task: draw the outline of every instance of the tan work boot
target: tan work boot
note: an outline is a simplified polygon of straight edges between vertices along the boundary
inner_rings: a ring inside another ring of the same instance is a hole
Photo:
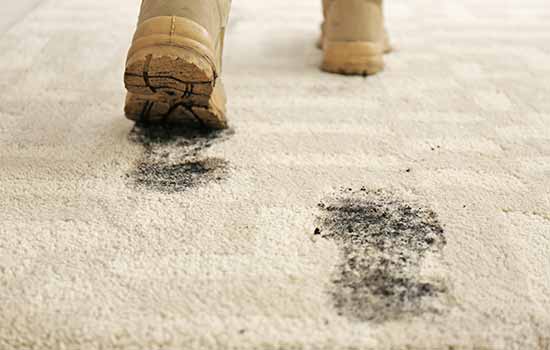
[[[384,68],[383,54],[392,51],[384,24],[382,0],[323,0],[324,21],[322,25],[322,36],[318,45],[324,50],[324,56],[321,68],[326,71],[336,73],[366,75],[375,74]]]
[[[232,0],[143,0],[137,28],[127,58],[124,80],[128,94],[126,99],[125,114],[130,119],[143,122],[185,122],[193,120],[206,127],[219,129],[226,127],[225,93],[220,79],[224,34]]]

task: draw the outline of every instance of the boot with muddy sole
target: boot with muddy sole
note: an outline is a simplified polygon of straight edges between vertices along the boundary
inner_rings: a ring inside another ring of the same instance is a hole
[[[124,77],[124,82],[128,92],[125,107],[125,113],[128,119],[144,123],[195,123],[202,127],[220,129],[227,127],[225,93],[220,77],[224,35],[230,7],[230,0],[143,0],[137,28],[128,53]]]

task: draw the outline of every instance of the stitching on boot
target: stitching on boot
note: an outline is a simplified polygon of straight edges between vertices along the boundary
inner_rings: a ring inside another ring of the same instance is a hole
[[[170,43],[174,42],[173,41],[173,37],[175,33],[176,29],[176,16],[172,16],[171,19],[170,39]]]

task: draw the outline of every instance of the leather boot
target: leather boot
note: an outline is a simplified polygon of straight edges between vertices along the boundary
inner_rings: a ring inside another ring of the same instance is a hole
[[[324,21],[322,25],[322,36],[318,44],[324,52],[321,68],[326,71],[336,73],[352,75],[370,75],[381,71],[384,67],[383,54],[392,50],[384,23],[382,0],[323,0]]]
[[[219,129],[227,127],[225,94],[220,78],[224,35],[230,8],[231,0],[143,0],[137,27],[127,58],[124,80],[128,92],[126,100],[125,113],[128,118],[140,122],[187,122],[192,121],[204,127]]]

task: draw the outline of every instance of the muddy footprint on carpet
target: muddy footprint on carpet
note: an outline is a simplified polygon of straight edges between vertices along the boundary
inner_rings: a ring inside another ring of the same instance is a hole
[[[136,124],[129,136],[130,140],[143,146],[144,152],[133,170],[128,173],[128,184],[138,189],[167,193],[183,192],[192,188],[212,182],[224,180],[228,174],[228,163],[224,159],[204,156],[204,152],[211,146],[228,138],[233,133],[229,131],[211,131],[203,129],[190,128],[186,126],[168,125],[144,125]]]
[[[359,190],[344,189],[319,203],[320,212],[314,234],[334,241],[340,249],[342,257],[330,286],[329,293],[339,314],[355,321],[381,322],[419,315],[427,312],[441,313],[445,306],[445,296],[448,291],[444,278],[439,274],[430,272],[430,265],[437,265],[446,242],[445,233],[435,213],[431,210],[417,203],[407,202],[390,192],[382,190],[370,190],[363,188]]]

